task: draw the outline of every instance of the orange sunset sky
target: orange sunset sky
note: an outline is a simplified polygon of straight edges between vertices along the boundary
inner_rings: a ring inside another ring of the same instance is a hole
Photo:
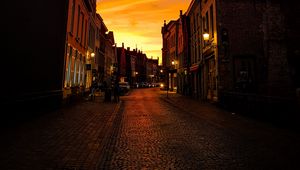
[[[159,57],[161,64],[161,57],[162,41],[161,28],[163,25],[165,19],[167,23],[171,20],[176,20],[179,18],[180,10],[183,10],[183,13],[185,13],[191,1],[192,0],[97,0],[97,12],[101,15],[108,30],[114,32],[115,40],[118,47],[122,46],[123,41],[125,48],[129,47],[132,49],[137,47],[138,49],[143,51],[147,56],[149,58],[155,58]]]

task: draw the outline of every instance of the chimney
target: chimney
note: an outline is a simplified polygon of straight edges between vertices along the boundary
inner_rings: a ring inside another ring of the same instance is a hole
[[[182,15],[182,10],[180,10],[180,18]]]
[[[164,20],[164,26],[166,26],[166,20]]]
[[[124,42],[122,42],[122,48],[124,48]]]
[[[130,51],[130,47],[127,47],[127,51]]]

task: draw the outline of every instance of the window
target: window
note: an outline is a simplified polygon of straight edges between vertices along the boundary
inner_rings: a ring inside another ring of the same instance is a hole
[[[85,85],[85,56],[82,56],[82,62],[81,60],[82,65],[81,74],[81,85]]]
[[[85,29],[84,34],[84,47],[86,47],[86,43],[87,29],[87,20],[85,20],[85,27],[84,31]]]
[[[83,40],[83,34],[85,30],[84,29],[84,15],[85,14],[81,13],[81,19],[82,17],[81,22],[81,40],[80,38],[81,45],[84,41]]]
[[[216,77],[215,66],[215,62],[214,58],[213,58],[209,60],[208,63],[207,72],[208,70],[208,89],[212,90],[216,90]]]
[[[96,39],[100,39],[100,30],[101,29],[97,28],[96,33]]]
[[[205,23],[205,17],[203,17],[202,20],[202,26],[203,32],[206,32],[206,23],[205,25],[206,21]]]
[[[193,18],[194,20],[194,34],[196,32],[197,28],[197,14],[195,14]]]
[[[74,55],[70,55],[71,59],[70,57],[71,61],[70,59],[70,75],[69,73],[70,86],[74,85],[73,84],[74,76],[73,77],[74,73],[74,69],[75,61],[75,56]]]
[[[78,38],[79,34],[79,30],[80,26],[79,28],[80,22],[80,7],[78,4],[78,11],[77,18],[78,16],[77,21],[77,34],[76,34]]]
[[[212,39],[214,36],[214,18],[213,5],[211,5],[210,8],[210,17],[211,31]]]
[[[77,84],[80,85],[81,83],[81,76],[82,68],[82,64],[81,60],[82,56],[80,53],[78,61],[79,63],[78,68],[79,66],[78,71],[78,80]]]
[[[70,51],[68,51],[69,49],[68,50],[69,46],[68,45],[67,50],[66,58],[65,73],[65,79],[64,86],[67,87],[68,85],[68,79],[69,67],[70,55]]]
[[[73,55],[72,52],[73,54],[72,48],[70,45],[69,54],[68,60],[68,64],[67,68],[68,66],[67,73],[67,77],[66,78],[68,86],[70,85],[70,77],[71,71],[72,57],[73,59],[72,55]]]
[[[89,29],[89,41],[88,46],[92,48],[94,48],[95,44],[95,31],[94,27],[90,24]]]
[[[75,0],[73,0],[72,7],[71,21],[70,33],[71,32],[72,34],[74,27],[74,22],[75,8]]]
[[[78,52],[76,49],[74,60],[74,68],[73,73],[74,71],[73,76],[73,85],[76,85],[76,83],[78,71],[77,72],[78,68],[77,69],[78,65],[78,61],[77,63],[78,57]]]
[[[209,30],[209,19],[208,12],[206,12],[205,23],[205,27],[206,25],[205,30],[206,31],[208,32]]]

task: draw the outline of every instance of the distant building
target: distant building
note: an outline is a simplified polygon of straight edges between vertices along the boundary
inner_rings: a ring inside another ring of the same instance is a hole
[[[137,67],[136,67],[137,69],[139,82],[147,82],[147,65],[146,67],[147,63],[146,65],[147,61],[147,57],[146,54],[145,54],[141,51],[139,49],[138,53],[137,62]]]
[[[189,70],[189,81],[190,81],[189,85],[187,85],[188,90],[188,94],[192,96],[197,99],[203,99],[203,82],[204,74],[202,64],[203,64],[203,60],[201,52],[202,52],[202,46],[200,43],[202,33],[201,26],[201,22],[200,1],[198,0],[193,0],[190,5],[186,13],[186,15],[188,19],[187,29],[188,33],[188,48],[189,52],[188,52],[189,67],[188,72]]]
[[[99,82],[103,82],[104,80],[108,78],[106,74],[106,72],[105,67],[106,67],[105,63],[106,59],[106,55],[108,54],[106,51],[107,47],[105,46],[108,45],[107,40],[107,35],[108,29],[104,22],[102,18],[101,17],[101,21],[99,27],[100,28],[99,32],[100,46],[98,50],[99,54],[98,61],[99,65],[98,66]]]
[[[152,83],[158,82],[157,81],[157,75],[159,70],[158,69],[158,60],[159,59],[147,58],[147,65],[146,63],[147,69],[146,67],[147,73],[147,82]]]
[[[125,82],[127,81],[126,66],[126,49],[124,47],[124,43],[122,43],[122,47],[117,47],[117,52],[118,68],[118,80],[119,78],[121,82]]]
[[[136,49],[132,49],[134,50],[132,52],[129,47],[128,47],[126,51],[127,66],[126,70],[127,68],[127,73],[128,83],[129,81],[130,85],[132,85],[137,82],[138,82],[137,78],[139,73],[138,72],[136,67],[137,65],[137,57],[138,57]]]
[[[163,40],[162,57],[163,65],[165,72],[166,75],[165,80],[165,84],[167,85],[168,89],[172,91],[177,89],[177,76],[178,58],[177,53],[178,45],[177,47],[178,29],[178,22],[177,20],[173,20],[166,24],[166,22],[165,22],[161,32],[162,34]]]
[[[177,47],[177,66],[176,64],[177,72],[177,92],[184,95],[187,95],[187,85],[189,84],[188,79],[188,72],[189,68],[187,57],[188,49],[188,45],[187,18],[185,14],[182,14],[182,10],[180,10],[180,15],[178,21],[178,28]]]
[[[110,77],[111,79],[115,70],[116,71],[114,66],[117,62],[117,57],[115,43],[114,35],[112,31],[110,31],[104,36],[106,37],[105,44],[106,42],[105,49],[105,53],[104,76],[106,78]]]

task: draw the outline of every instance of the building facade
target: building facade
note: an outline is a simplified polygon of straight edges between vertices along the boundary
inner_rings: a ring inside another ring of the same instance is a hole
[[[115,44],[114,35],[112,31],[108,31],[110,32],[106,33],[106,39],[105,44],[106,42],[105,49],[105,54],[104,71],[104,77],[107,78],[107,77],[111,78],[116,79],[112,77],[116,75],[114,74],[116,71],[116,70],[115,66],[117,62],[116,53],[116,49]]]
[[[99,63],[98,67],[99,73],[99,81],[102,82],[105,80],[109,79],[111,77],[107,77],[105,69],[106,54],[110,53],[108,52],[106,52],[106,45],[108,45],[107,40],[107,35],[108,29],[104,22],[102,18],[101,17],[101,22],[99,27],[100,27],[99,37],[100,41],[100,48],[98,49],[99,53]]]
[[[297,74],[295,68],[295,64],[291,58],[295,57],[295,37],[290,35],[297,35],[296,31],[300,26],[287,19],[292,16],[300,16],[295,7],[289,10],[290,4],[275,0],[265,1],[236,1],[226,2],[218,0],[203,0],[201,4],[202,30],[202,34],[208,33],[208,39],[202,38],[202,53],[204,61],[204,88],[205,96],[210,100],[217,101],[231,108],[249,112],[264,112],[266,114],[272,111],[276,113],[281,111],[285,112],[294,108],[297,91],[296,80],[292,77]],[[294,46],[289,42],[294,42]]]
[[[154,83],[158,82],[157,78],[158,72],[159,71],[158,68],[158,59],[148,58],[147,59],[147,65],[146,63],[147,67],[146,69],[147,71],[147,82],[150,83]]]
[[[126,49],[124,47],[124,43],[122,43],[122,47],[117,47],[117,53],[118,67],[118,71],[117,76],[118,74],[118,78],[121,82],[125,82],[127,81],[126,72]]]
[[[161,31],[163,39],[163,44],[162,53],[163,61],[164,73],[166,74],[165,79],[165,84],[170,91],[177,91],[177,70],[179,65],[178,64],[178,36],[178,20],[172,20],[167,25],[165,21],[163,28],[162,26],[162,31]]]
[[[179,73],[181,78],[180,79],[178,85],[181,90],[177,91],[180,93],[186,96],[192,96],[192,87],[190,82],[192,82],[191,79],[191,74],[190,70],[191,64],[191,57],[190,52],[191,54],[189,42],[190,38],[190,28],[189,19],[187,15],[180,12],[179,25],[179,35],[182,34],[182,38],[178,38],[178,45],[179,65]]]
[[[203,66],[202,52],[201,37],[202,33],[201,28],[201,22],[200,1],[198,0],[193,0],[190,5],[186,13],[186,15],[188,18],[188,38],[189,62],[190,60],[189,67],[189,81],[190,81],[188,89],[190,89],[189,91],[190,95],[197,99],[203,99],[204,94],[203,93],[203,88],[204,74],[202,64]]]
[[[96,39],[95,35],[96,29],[95,22],[93,17],[96,10],[96,3],[93,1],[70,0],[68,8],[67,32],[67,36],[65,53],[65,63],[64,86],[64,92],[63,99],[68,99],[73,96],[80,96],[91,86],[93,78],[92,70],[95,66],[95,47]]]
[[[193,0],[188,9],[184,15],[180,14],[179,19],[171,21],[162,27],[162,33],[163,45],[162,49],[163,67],[167,73],[166,83],[171,88],[172,77],[170,74],[170,68],[172,68],[172,60],[177,74],[178,93],[191,95],[195,98],[212,102],[217,102],[224,106],[237,109],[250,111],[254,108],[262,108],[256,110],[279,110],[284,111],[284,108],[294,108],[296,101],[299,105],[299,78],[295,78],[299,75],[299,51],[297,45],[299,48],[299,35],[297,32],[300,26],[299,22],[290,19],[299,15],[299,2],[289,3],[285,3],[280,0],[254,1],[245,1],[241,0],[226,2],[219,0]],[[176,43],[172,42],[175,38]]]

